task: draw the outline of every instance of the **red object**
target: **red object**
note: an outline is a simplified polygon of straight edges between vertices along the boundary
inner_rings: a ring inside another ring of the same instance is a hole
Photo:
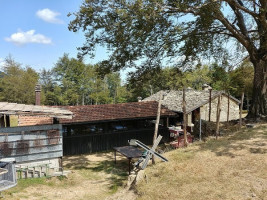
[[[184,130],[183,132],[183,129],[178,130],[170,129],[169,128],[170,134],[170,136],[176,138],[181,134],[183,134]]]
[[[170,143],[173,148],[177,148],[184,147],[184,136],[180,136],[177,138],[178,139]],[[188,143],[193,143],[193,136],[189,135],[188,134],[187,139]]]

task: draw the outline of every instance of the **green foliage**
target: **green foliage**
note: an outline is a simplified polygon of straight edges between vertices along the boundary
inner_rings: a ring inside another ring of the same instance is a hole
[[[5,63],[3,67],[3,74],[4,74],[0,80],[0,101],[14,102],[17,103],[34,104],[35,102],[35,86],[37,83],[39,78],[37,72],[30,67],[23,68],[23,67],[12,58],[8,56],[5,60]]]
[[[205,0],[201,1],[187,0],[183,1],[165,0],[136,0],[132,1],[102,0],[84,0],[78,12],[71,14],[74,18],[69,24],[69,30],[75,32],[82,30],[85,36],[86,42],[79,49],[79,56],[89,55],[94,56],[95,49],[98,45],[106,47],[109,51],[110,56],[101,62],[101,72],[105,73],[130,67],[138,69],[136,73],[155,70],[166,65],[183,67],[201,60],[216,60],[220,65],[231,58],[234,62],[239,61],[248,56],[257,74],[254,79],[254,83],[252,107],[250,111],[249,115],[255,118],[267,114],[266,73],[267,63],[266,59],[267,55],[267,9],[266,2],[262,0],[257,0],[253,1],[247,0],[223,0],[217,1]],[[218,68],[219,72],[213,72],[213,79],[219,74],[224,73],[214,84],[214,88],[218,88],[229,89],[229,79],[222,69]],[[199,87],[197,83],[194,87]],[[185,81],[184,85],[189,84]],[[149,86],[151,89],[152,82]]]
[[[139,96],[143,98],[147,97],[161,90],[176,90],[181,89],[184,87],[190,87],[196,90],[201,90],[204,83],[211,85],[214,90],[219,90],[228,92],[239,100],[243,91],[245,92],[246,99],[251,100],[252,96],[253,80],[253,67],[251,63],[247,61],[243,63],[233,71],[226,71],[225,67],[222,66],[215,63],[209,66],[199,64],[189,70],[183,72],[178,69],[174,67],[159,68],[157,69],[142,72],[141,70],[131,74],[127,81],[127,87],[132,94],[130,101],[136,101]]]
[[[231,85],[235,87],[232,87],[231,89],[231,93],[235,96],[239,98],[241,97],[242,92],[244,92],[247,97],[248,95],[249,99],[252,99],[253,87],[254,69],[252,65],[249,61],[248,62],[247,60],[243,62],[240,67],[237,68],[231,72],[230,73]]]
[[[169,67],[153,69],[142,71],[138,71],[132,74],[128,79],[128,83],[127,87],[132,93],[131,101],[136,101],[137,97],[139,96],[144,98],[153,94],[161,90],[176,90],[181,89],[184,87],[190,87],[200,91],[204,83],[211,83],[210,71],[208,66],[204,65],[204,66],[198,65],[193,69],[183,72],[175,67]]]
[[[64,54],[58,61],[55,65],[55,67],[50,71],[43,70],[40,75],[40,81],[43,87],[43,90],[45,94],[44,103],[47,105],[79,105],[98,104],[102,104],[124,102],[127,100],[128,93],[127,92],[122,85],[121,82],[119,73],[111,73],[106,75],[102,78],[98,75],[97,71],[100,66],[96,65],[87,65],[81,60],[73,58],[69,58],[68,54]]]
[[[213,89],[217,90],[221,90],[228,91],[230,86],[230,79],[229,74],[223,66],[220,66],[216,63],[215,63],[211,65],[210,70],[210,76],[212,80],[212,84],[211,85]]]
[[[196,90],[201,90],[203,85],[204,84],[208,84],[212,82],[212,80],[210,76],[210,71],[208,66],[207,65],[201,66],[199,63],[194,70],[188,71],[184,73],[184,85],[188,87],[190,87]]]
[[[93,56],[96,45],[106,46],[112,55],[108,59],[102,62],[102,71],[107,72],[111,70],[116,71],[124,68],[131,67],[156,68],[167,62],[175,64],[179,56],[184,56],[186,62],[206,58],[210,59],[211,57],[217,60],[223,61],[228,51],[223,45],[230,39],[236,40],[248,49],[245,40],[249,39],[250,45],[257,42],[259,38],[255,37],[257,31],[247,32],[256,25],[254,16],[242,8],[251,8],[259,4],[255,2],[248,2],[247,0],[245,5],[239,1],[235,3],[227,1],[213,1],[207,0],[203,1],[143,0],[127,1],[105,0],[84,0],[78,12],[68,15],[75,17],[69,24],[69,30],[75,32],[80,30],[84,32],[86,41],[83,46],[79,48],[80,52],[79,56],[89,55]],[[246,23],[243,16],[246,12]]]
[[[162,69],[163,68],[150,69],[144,70],[140,69],[133,73],[131,73],[127,80],[127,87],[130,92],[131,90],[132,96],[130,97],[130,101],[137,101],[137,97],[146,97],[151,95],[161,90],[169,90],[173,89],[174,90],[182,88],[183,84],[183,73],[177,68],[171,67],[167,67]]]

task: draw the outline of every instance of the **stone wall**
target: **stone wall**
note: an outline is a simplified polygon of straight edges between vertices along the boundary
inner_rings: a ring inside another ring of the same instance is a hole
[[[239,119],[239,105],[237,102],[230,98],[229,119],[229,121]],[[221,102],[221,108],[220,121],[222,122],[227,121],[228,103],[228,98],[226,95],[222,95]],[[215,122],[216,121],[217,109],[218,97],[214,99],[213,99],[211,103],[211,121]],[[209,119],[209,103],[207,103],[200,108],[201,115],[201,119],[204,120],[208,121]]]

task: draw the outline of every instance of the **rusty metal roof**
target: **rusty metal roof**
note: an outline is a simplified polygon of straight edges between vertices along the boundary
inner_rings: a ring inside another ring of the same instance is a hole
[[[90,105],[78,106],[65,106],[65,108],[73,112],[73,119],[69,120],[67,119],[60,120],[60,123],[67,124],[72,123],[95,122],[105,121],[120,120],[134,119],[151,118],[156,118],[158,106],[158,102],[154,101],[147,102],[135,102],[115,104]],[[161,116],[175,116],[176,114],[168,109],[162,105],[161,112]]]
[[[70,111],[66,109],[62,108],[51,107],[45,106],[31,105],[12,103],[4,102],[0,102],[0,114],[13,115],[27,115],[36,116],[36,115],[40,116],[44,116],[60,118],[72,119],[72,117],[73,113]]]

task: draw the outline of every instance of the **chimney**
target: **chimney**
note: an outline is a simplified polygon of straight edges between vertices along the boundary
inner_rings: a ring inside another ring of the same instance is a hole
[[[142,101],[142,97],[138,96],[140,97],[137,97],[138,102],[141,102]]]
[[[203,90],[208,91],[212,89],[212,87],[207,84],[203,84],[202,89]]]
[[[35,87],[35,105],[41,105],[41,85],[39,84],[38,83]]]

